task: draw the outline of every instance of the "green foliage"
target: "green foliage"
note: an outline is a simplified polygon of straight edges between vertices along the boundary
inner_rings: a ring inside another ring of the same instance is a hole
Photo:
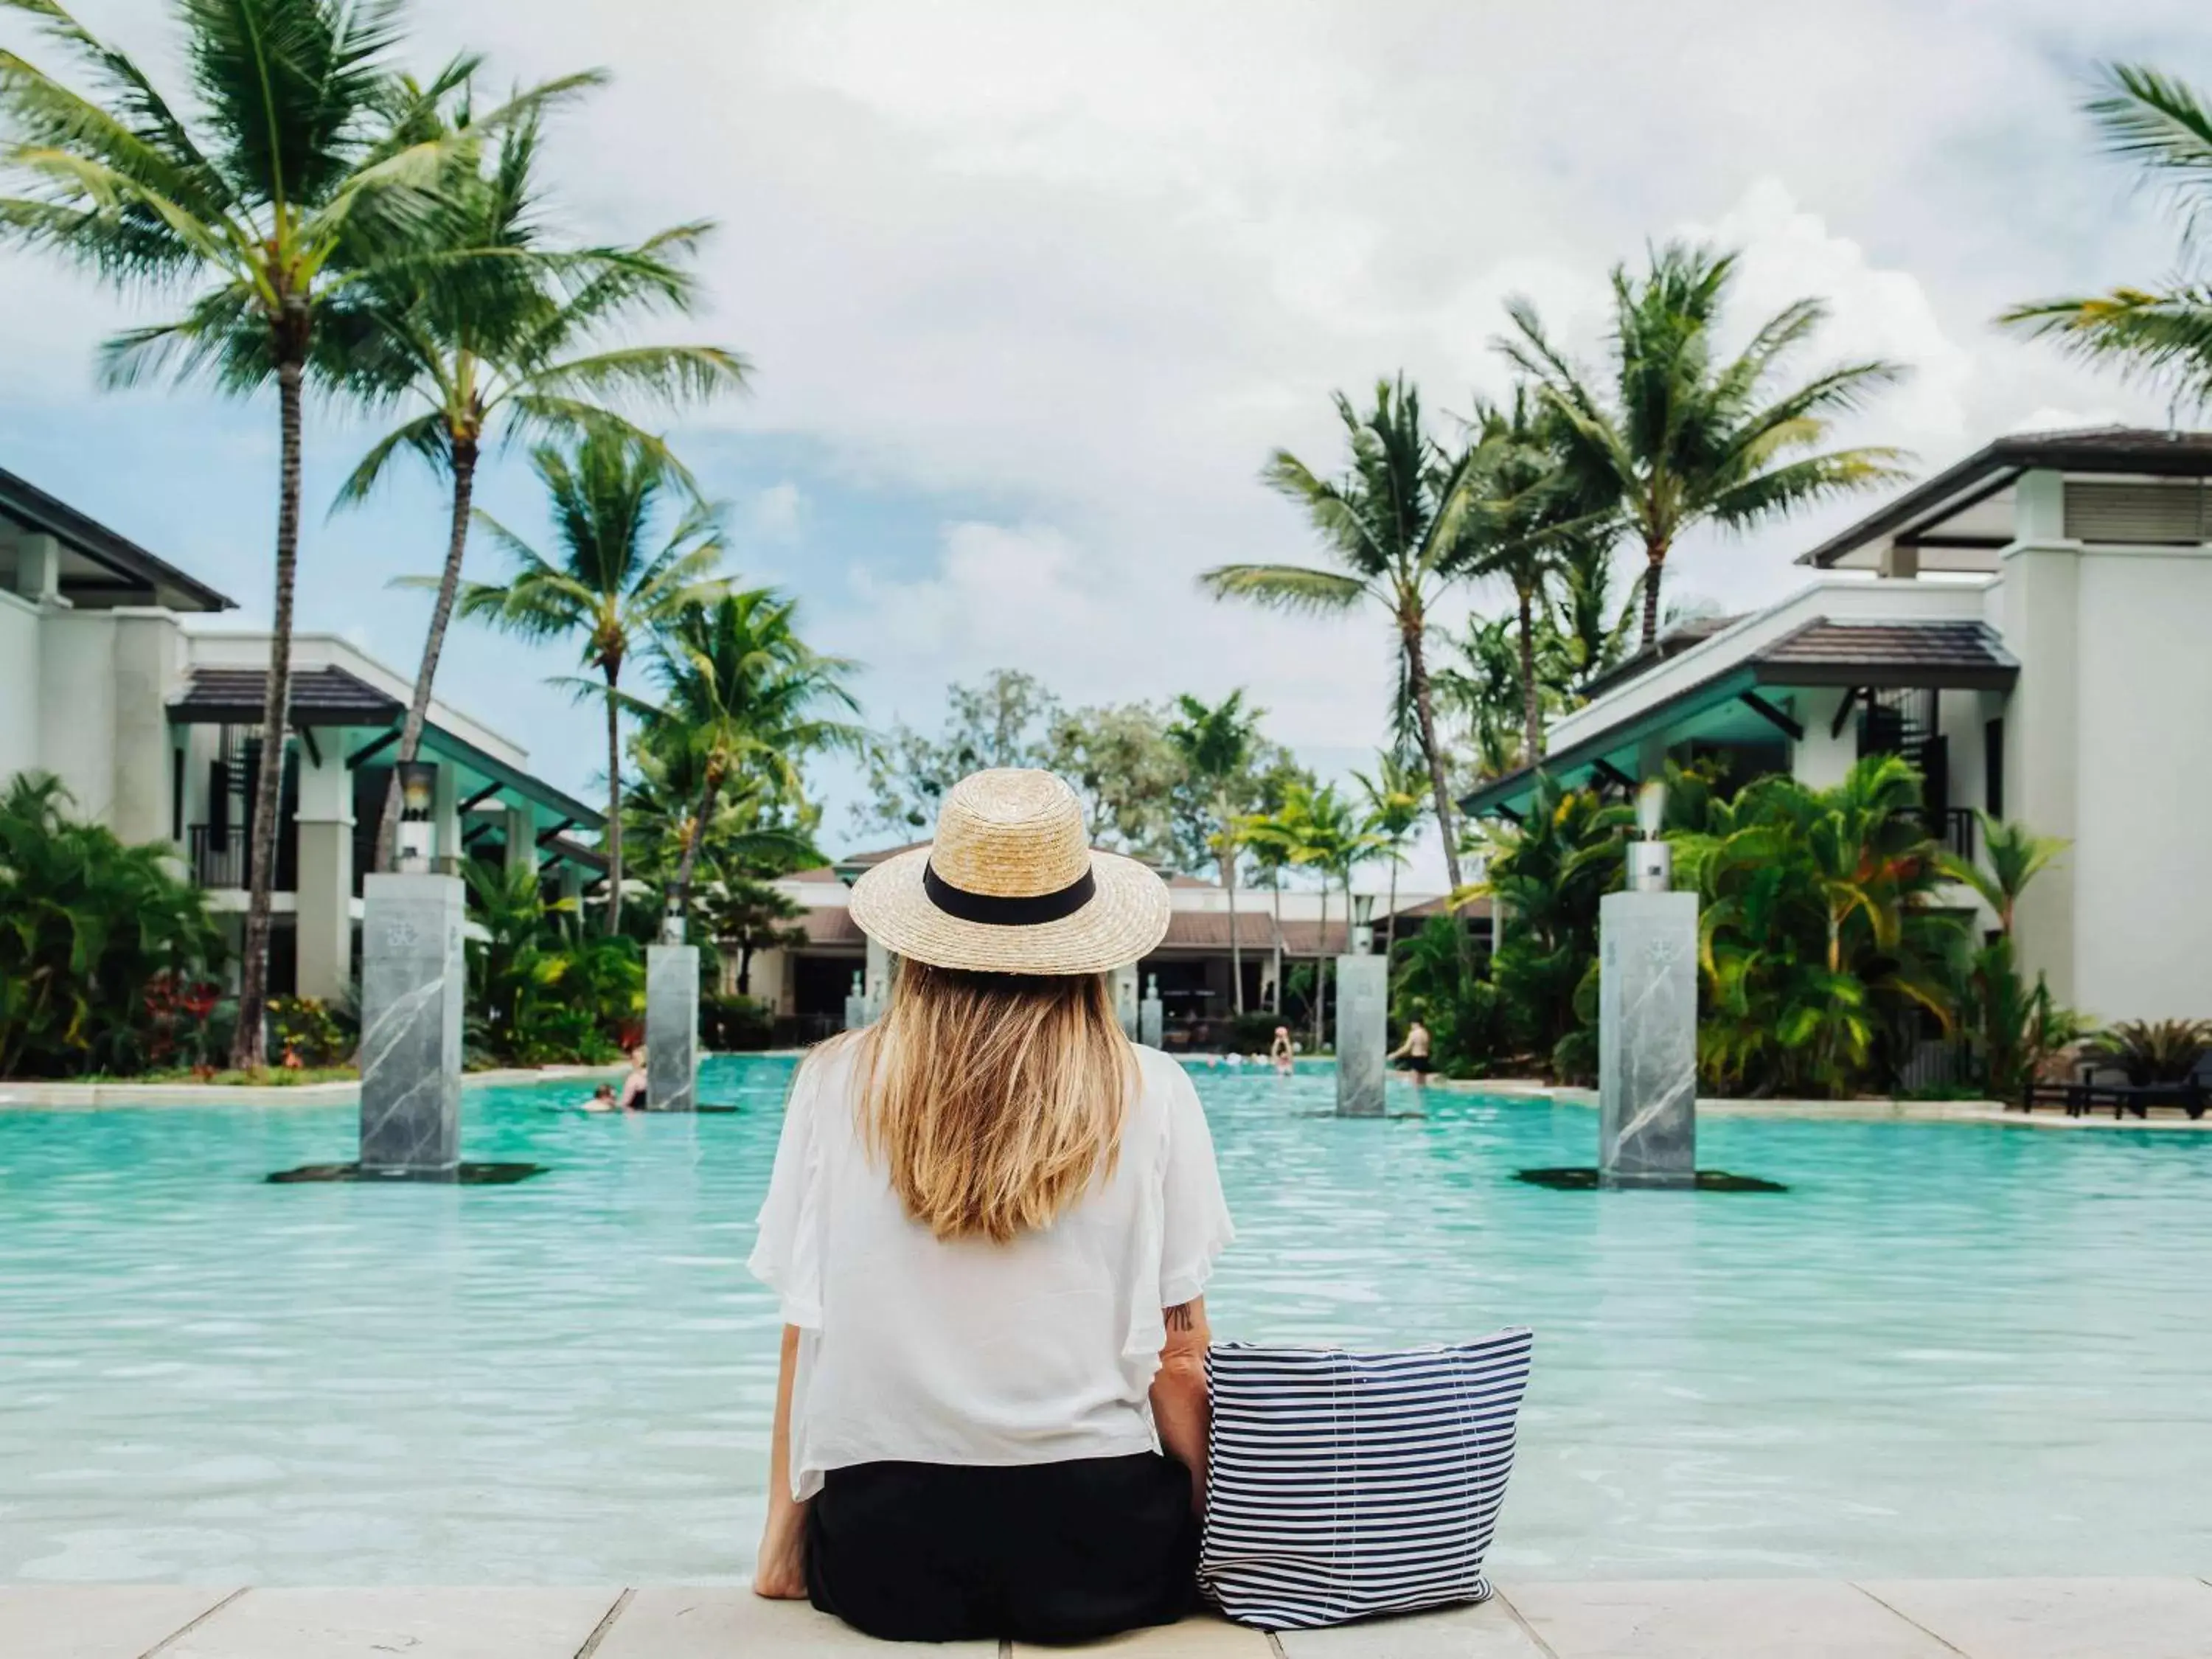
[[[1455,917],[1441,915],[1426,918],[1419,931],[1398,941],[1393,949],[1392,1018],[1399,1030],[1418,1018],[1431,1030],[1433,1062],[1449,1076],[1476,1076],[1487,1069],[1500,1044],[1498,988],[1464,946],[1462,922]]]
[[[1611,276],[1613,315],[1604,381],[1594,380],[1551,340],[1531,301],[1516,297],[1507,305],[1516,333],[1498,343],[1503,353],[1541,386],[1564,463],[1583,503],[1616,506],[1644,552],[1642,649],[1656,644],[1663,563],[1682,533],[1702,523],[1742,530],[1822,499],[1896,479],[1903,456],[1888,447],[1823,449],[1837,417],[1856,411],[1870,394],[1903,377],[1901,366],[1877,359],[1839,365],[1790,384],[1779,384],[1787,359],[1816,333],[1829,314],[1824,301],[1800,299],[1762,322],[1735,356],[1723,354],[1723,311],[1737,273],[1736,254],[1671,242],[1650,250],[1644,273],[1617,264]]]
[[[773,1046],[775,1023],[773,1011],[765,1003],[744,995],[717,994],[702,997],[700,1012],[702,1045],[714,1052],[757,1052]]]
[[[356,1035],[354,1023],[319,998],[281,995],[270,999],[269,1017],[271,1046],[285,1068],[323,1069],[344,1065],[356,1052]]]
[[[1492,898],[1500,915],[1500,933],[1490,965],[1498,998],[1499,1040],[1509,1051],[1547,1066],[1560,1042],[1580,1026],[1576,995],[1596,954],[1599,901],[1622,879],[1623,844],[1634,815],[1625,806],[1604,804],[1594,791],[1565,789],[1547,775],[1541,775],[1522,823],[1489,830],[1488,876],[1474,893]]]
[[[2183,1082],[2191,1076],[2212,1048],[2212,1020],[2170,1019],[2154,1022],[2123,1021],[2099,1033],[2083,1052],[2083,1059],[2122,1071],[2130,1084],[2137,1086]]]
[[[1704,1003],[1699,1060],[1708,1085],[1724,1092],[1826,1097],[1886,1086],[1923,1013],[1948,1029],[1954,1024],[1960,963],[1971,943],[1966,918],[1934,905],[1943,875],[1940,850],[1929,836],[1917,773],[1898,756],[1863,758],[1835,788],[1817,791],[1784,775],[1759,779],[1729,799],[1705,798],[1703,826],[1675,835],[1678,884],[1699,892]]]
[[[2148,183],[2161,185],[2182,212],[2183,274],[2147,285],[2124,285],[2103,293],[2025,302],[2002,313],[1998,322],[2034,337],[2050,340],[2076,359],[2115,368],[2200,409],[2212,403],[2212,291],[2194,271],[2206,210],[2212,206],[2212,111],[2195,88],[2177,79],[2140,65],[2112,65],[2100,71],[2101,88],[2086,106],[2112,155],[2137,165]]]
[[[791,925],[805,913],[802,908],[776,888],[746,873],[740,860],[725,855],[710,864],[710,878],[698,907],[703,935],[711,943],[720,960],[722,996],[736,998],[749,995],[751,959],[757,951],[802,945],[806,938],[805,928]]]
[[[1978,1086],[1994,1099],[2016,1101],[2027,1085],[2041,1076],[2055,1057],[2086,1034],[2087,1024],[2078,1014],[2056,1003],[2042,975],[2028,986],[2019,967],[2014,940],[2003,933],[1972,952],[1964,984],[1960,1020],[1974,1043]]]
[[[641,1022],[644,1006],[644,965],[641,949],[629,939],[584,933],[568,900],[548,903],[538,878],[526,868],[509,872],[472,863],[465,866],[472,918],[488,936],[468,943],[471,1047],[496,1064],[608,1063],[620,1057],[622,1042]]]
[[[0,1077],[127,1073],[148,1065],[194,1065],[209,1059],[219,995],[206,981],[222,959],[222,935],[201,892],[173,869],[168,848],[127,846],[105,828],[76,821],[65,810],[70,799],[57,779],[25,773],[12,780],[0,796]]]
[[[854,811],[854,833],[902,842],[927,838],[945,792],[968,773],[988,767],[1027,767],[1054,771],[1082,797],[1093,839],[1098,845],[1161,866],[1196,874],[1218,870],[1223,791],[1240,812],[1270,810],[1300,770],[1288,750],[1251,732],[1241,762],[1225,780],[1201,777],[1171,734],[1181,705],[1139,702],[1069,709],[1039,678],[1002,668],[976,684],[948,686],[945,723],[933,737],[899,723],[869,745],[866,756],[867,799]],[[1259,714],[1239,703],[1236,718],[1255,722]]]

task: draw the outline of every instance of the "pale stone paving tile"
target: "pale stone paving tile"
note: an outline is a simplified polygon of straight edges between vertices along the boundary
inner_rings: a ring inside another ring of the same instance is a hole
[[[1546,1659],[1543,1650],[1514,1617],[1502,1594],[1480,1605],[1377,1620],[1317,1630],[1282,1632],[1277,1638],[1286,1659]]]
[[[1098,1642],[1065,1648],[1014,1643],[1010,1650],[1014,1656],[1041,1656],[1069,1653],[1114,1655],[1116,1659],[1270,1659],[1273,1650],[1265,1633],[1237,1626],[1216,1616],[1199,1615],[1174,1625],[1138,1631]]]
[[[396,1653],[410,1659],[573,1659],[620,1595],[614,1589],[422,1588],[252,1589],[161,1650],[159,1659],[392,1659]]]
[[[963,1659],[996,1659],[997,1642],[897,1645],[875,1641],[801,1601],[770,1601],[742,1587],[641,1587],[608,1630],[591,1659],[784,1659],[784,1656],[894,1655],[903,1652],[963,1656]]]
[[[1860,1588],[1975,1659],[2204,1659],[2212,1653],[2212,1586],[2186,1578],[2085,1578],[2076,1579],[1867,1581]]]
[[[172,1586],[58,1585],[0,1585],[0,1659],[136,1659],[236,1593],[231,1589]]]
[[[1848,1583],[1831,1581],[1680,1581],[1603,1583],[1522,1583],[1511,1589],[1511,1601],[1535,1635],[1560,1659],[1957,1659],[1956,1651]]]

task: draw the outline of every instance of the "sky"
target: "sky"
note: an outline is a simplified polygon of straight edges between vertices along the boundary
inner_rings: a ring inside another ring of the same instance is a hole
[[[1383,731],[1390,640],[1378,616],[1286,619],[1203,598],[1194,578],[1217,562],[1310,558],[1310,532],[1257,475],[1278,446],[1333,471],[1341,447],[1329,396],[1405,371],[1439,420],[1509,385],[1494,347],[1507,296],[1526,294],[1578,353],[1597,347],[1607,269],[1657,238],[1699,237],[1741,249],[1743,328],[1800,295],[1823,296],[1834,314],[1803,366],[1881,355],[1915,368],[1845,434],[1909,448],[1925,473],[2014,428],[2166,418],[2157,398],[1991,328],[2007,302],[2162,276],[2174,262],[2170,219],[2097,149],[2079,107],[2095,64],[2139,60],[2212,82],[2212,33],[2185,3],[1833,0],[1821,7],[1497,3],[935,0],[932,4],[624,0],[446,0],[417,7],[411,57],[424,69],[464,46],[485,51],[501,83],[604,65],[612,84],[563,115],[549,145],[555,222],[580,239],[635,237],[686,219],[714,218],[701,313],[655,331],[736,346],[757,365],[751,394],[671,423],[670,439],[729,515],[739,574],[796,593],[811,640],[860,660],[866,720],[935,727],[947,682],[1022,667],[1074,703],[1248,690],[1276,737],[1328,776],[1368,763]],[[118,296],[28,256],[0,253],[0,462],[235,597],[247,622],[267,617],[276,487],[274,402],[225,403],[196,388],[98,389],[93,352],[117,326],[166,314],[161,296]],[[411,675],[428,602],[388,583],[436,567],[445,533],[440,490],[416,476],[342,515],[324,507],[376,429],[319,408],[309,422],[300,626],[338,634]],[[440,694],[527,746],[549,779],[597,793],[593,717],[547,684],[572,658],[468,629],[448,645]],[[1669,560],[1669,592],[1735,610],[1778,599],[1796,580],[1791,558],[1869,501],[1735,538],[1694,535]],[[178,37],[156,0],[80,0],[80,18],[174,82]],[[477,499],[528,540],[545,524],[522,456],[489,465]],[[846,846],[854,779],[830,774],[825,840]],[[497,551],[479,538],[471,574],[496,576]],[[1501,596],[1471,591],[1445,612],[1495,609]],[[1432,848],[1401,880],[1441,880]],[[48,59],[13,23],[0,40]]]

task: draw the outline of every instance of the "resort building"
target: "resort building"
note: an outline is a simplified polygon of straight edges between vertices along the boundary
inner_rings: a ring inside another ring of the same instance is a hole
[[[1717,763],[1738,779],[1784,771],[1816,787],[1836,783],[1861,755],[1903,753],[1923,773],[1931,829],[1960,855],[1978,856],[1976,808],[2072,842],[2071,852],[2031,884],[2015,921],[2024,957],[2062,1000],[2099,1019],[2201,1018],[2212,1011],[2212,862],[2204,848],[2212,814],[2212,434],[2112,428],[2002,437],[1800,556],[1816,574],[1801,590],[1763,611],[1680,629],[1595,684],[1592,700],[1553,727],[1543,769],[1566,782],[1628,788],[1673,760]],[[1462,803],[1470,814],[1515,816],[1529,800],[1534,774],[1527,769],[1481,786]]]
[[[167,842],[218,909],[241,919],[246,906],[270,635],[209,626],[233,601],[14,475],[0,471],[0,785],[21,772],[52,772],[70,791],[74,811],[134,843]],[[362,873],[368,867],[411,680],[330,634],[295,635],[289,738],[283,760],[271,953],[271,989],[330,998],[349,997],[356,959]],[[526,751],[481,723],[434,699],[423,738],[423,757],[437,765],[435,844],[453,865],[468,858],[534,870],[573,894],[605,869],[599,855],[575,838],[597,836],[605,815],[530,773]]]
[[[1294,969],[1345,951],[1348,939],[1380,941],[1388,929],[1404,938],[1441,908],[1440,898],[1413,892],[1397,894],[1398,918],[1393,925],[1380,896],[1355,892],[1349,918],[1340,892],[1328,895],[1326,919],[1319,891],[1285,887],[1279,896],[1267,889],[1239,888],[1232,915],[1230,894],[1216,883],[1178,873],[1168,878],[1172,908],[1169,930],[1158,950],[1137,967],[1138,989],[1158,986],[1172,1045],[1234,1014],[1234,972],[1241,965],[1246,1011],[1255,1012],[1278,1006],[1277,969],[1295,985]],[[759,954],[751,963],[748,991],[805,1035],[826,1033],[842,1025],[847,997],[859,986],[864,994],[878,993],[888,975],[888,961],[854,925],[848,908],[850,885],[867,867],[909,848],[891,848],[860,854],[830,866],[801,872],[773,884],[803,909],[793,927],[805,933],[805,943]],[[1487,940],[1488,906],[1478,902],[1464,911],[1467,924]]]

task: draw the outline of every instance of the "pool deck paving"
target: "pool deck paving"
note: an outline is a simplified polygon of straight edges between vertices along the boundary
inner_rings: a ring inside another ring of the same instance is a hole
[[[1954,1580],[1703,1580],[1511,1583],[1482,1606],[1331,1629],[1267,1635],[1206,1617],[1074,1650],[1141,1659],[2204,1659],[2212,1654],[2212,1581],[2187,1577]],[[763,1602],[741,1587],[247,1589],[0,1584],[0,1659],[773,1659],[891,1650],[799,1604]],[[943,1650],[981,1656],[1052,1650],[978,1642]]]

